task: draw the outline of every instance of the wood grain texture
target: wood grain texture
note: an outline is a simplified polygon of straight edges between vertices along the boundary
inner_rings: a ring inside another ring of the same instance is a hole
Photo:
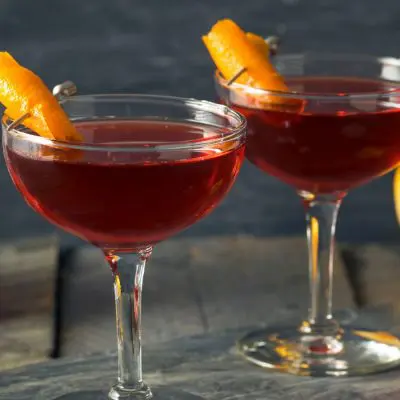
[[[115,316],[113,292],[113,281],[111,272],[103,259],[103,255],[99,250],[89,247],[84,247],[77,250],[64,279],[64,294],[62,311],[63,323],[62,321],[61,355],[74,355],[99,351],[115,348]],[[168,340],[175,337],[200,333],[204,331],[192,285],[190,271],[187,267],[187,252],[183,243],[179,241],[174,245],[168,244],[160,245],[150,260],[145,274],[143,302],[144,316],[143,321],[145,342],[151,343]]]
[[[7,369],[40,361],[46,360],[51,352],[53,343],[53,312],[57,265],[58,241],[54,236],[41,238],[0,245],[0,371]]]
[[[149,346],[159,342],[196,334],[221,331],[232,328],[283,321],[291,318],[305,316],[308,305],[308,277],[306,239],[296,237],[283,239],[258,238],[250,236],[173,239],[157,246],[145,272],[143,303],[143,321],[144,343]],[[64,280],[62,355],[77,355],[115,348],[114,306],[111,274],[99,251],[88,246],[77,250]],[[343,271],[341,260],[338,253],[336,259],[334,295],[336,309],[353,307],[352,294]]]
[[[191,265],[202,300],[210,331],[257,324],[263,325],[278,321],[283,321],[294,316],[305,317],[309,303],[309,292],[307,246],[306,237],[272,238],[258,238],[250,236],[237,236],[235,237],[211,238],[194,242],[190,248],[192,259]],[[353,306],[352,295],[345,276],[340,256],[336,252],[334,274],[334,291],[335,309]]]
[[[192,400],[194,395],[201,399],[216,400],[306,400],[370,400],[397,399],[400,395],[400,371],[394,371],[362,378],[324,378],[316,379],[269,373],[242,360],[231,347],[235,338],[242,334],[244,330],[233,330],[228,332],[176,339],[167,343],[153,345],[144,352],[144,363],[145,379],[155,390],[158,399]],[[76,359],[67,359],[11,371],[0,376],[0,400],[98,400],[106,398],[107,389],[114,383],[117,365],[114,354],[104,354]],[[174,390],[174,396],[169,395]]]
[[[360,310],[360,315],[364,315],[365,324],[379,326],[383,329],[390,329],[395,333],[400,334],[400,242],[397,244],[373,244],[353,246],[343,246],[347,254],[349,264],[349,269],[357,279],[356,296],[362,299],[362,306]]]

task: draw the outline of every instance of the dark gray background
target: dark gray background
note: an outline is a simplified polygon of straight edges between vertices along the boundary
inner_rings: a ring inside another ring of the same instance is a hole
[[[395,56],[400,55],[400,0],[249,0],[245,1],[225,0],[94,0],[90,1],[76,0],[0,0],[0,38],[1,48],[8,50],[22,63],[38,73],[50,87],[67,79],[75,81],[82,93],[126,91],[130,92],[157,93],[213,99],[214,94],[211,76],[213,67],[199,37],[218,19],[229,16],[247,29],[263,34],[278,34],[284,37],[283,52],[310,50],[354,52]],[[303,233],[304,225],[302,208],[292,190],[246,163],[234,188],[222,205],[210,216],[181,235],[233,234],[243,233],[265,236]],[[390,175],[352,192],[344,202],[338,229],[338,240],[358,242],[399,240],[400,232],[394,218]],[[54,228],[28,208],[11,184],[5,166],[0,166],[0,240],[8,240],[53,232]],[[63,234],[63,241],[74,242],[78,240]]]

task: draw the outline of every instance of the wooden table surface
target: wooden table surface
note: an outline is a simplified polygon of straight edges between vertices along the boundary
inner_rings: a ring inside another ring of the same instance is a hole
[[[192,337],[179,338],[166,343],[159,343],[146,347],[144,355],[144,369],[146,381],[155,389],[156,399],[193,400],[197,398],[213,400],[221,399],[272,400],[381,400],[385,399],[396,400],[400,395],[400,371],[392,371],[377,375],[358,378],[326,378],[316,379],[269,373],[257,367],[251,366],[237,355],[232,345],[237,337],[245,332],[242,328],[225,332]],[[104,354],[54,361],[4,373],[0,377],[0,400],[16,399],[21,400],[105,400],[108,388],[115,382],[116,360],[114,354]]]
[[[231,399],[235,396],[248,399],[395,399],[400,393],[400,373],[395,371],[367,378],[315,380],[268,373],[244,362],[234,351],[234,341],[249,328],[297,321],[307,310],[307,276],[305,239],[301,237],[266,239],[244,236],[226,238],[212,237],[205,239],[177,239],[159,245],[145,275],[143,328],[144,340],[144,369],[148,382],[156,386],[163,384],[170,390],[176,387],[208,399]],[[95,249],[85,247],[76,251],[65,279],[66,287],[63,308],[63,326],[60,351],[61,359],[2,372],[0,380],[0,399],[35,399],[39,400],[66,399],[88,400],[101,398],[116,376],[114,315],[110,272]],[[351,323],[364,327],[376,327],[400,333],[400,296],[397,287],[400,280],[400,246],[363,246],[353,247],[341,245],[337,251],[335,267],[334,303],[337,316],[345,323]],[[358,290],[348,278],[351,267],[357,268]],[[190,396],[181,394],[172,397],[190,400]],[[363,302],[361,309],[354,303],[360,297]]]

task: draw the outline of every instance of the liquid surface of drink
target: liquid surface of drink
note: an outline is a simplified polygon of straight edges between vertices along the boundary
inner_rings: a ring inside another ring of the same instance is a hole
[[[192,123],[116,120],[77,122],[76,127],[85,136],[85,142],[98,145],[97,150],[81,150],[76,157],[55,157],[52,149],[34,154],[18,150],[6,148],[7,164],[16,185],[30,205],[47,219],[68,231],[103,248],[125,250],[155,243],[168,237],[192,224],[212,210],[231,187],[239,171],[244,153],[243,143],[238,142],[225,151],[223,147],[203,145],[200,149],[187,148],[183,150],[167,149],[168,144],[178,147],[180,142],[198,144],[207,139],[220,137],[224,132],[213,127]],[[107,145],[105,149],[101,150],[101,145]],[[111,151],[110,146],[118,148]],[[131,145],[134,141],[134,151]],[[157,146],[162,141],[163,146]]]
[[[304,100],[303,108],[298,111],[280,109],[268,110],[249,108],[242,105],[231,105],[238,111],[245,115],[248,121],[248,138],[246,156],[250,161],[265,172],[274,176],[298,189],[318,194],[345,191],[383,174],[395,167],[400,161],[400,96],[394,92],[392,96],[346,96],[346,93],[381,93],[393,88],[390,84],[377,80],[320,77],[287,79],[290,89],[296,92],[314,94],[313,98]],[[335,100],[324,97],[327,93],[341,95]],[[320,99],[314,96],[321,94]]]

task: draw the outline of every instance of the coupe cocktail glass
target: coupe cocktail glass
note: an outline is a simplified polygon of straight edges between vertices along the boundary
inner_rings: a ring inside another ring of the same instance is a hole
[[[335,227],[340,204],[349,190],[382,175],[396,167],[400,161],[400,85],[394,81],[400,78],[400,69],[398,59],[312,53],[279,56],[274,58],[275,67],[284,78],[291,92],[265,91],[226,81],[216,72],[216,86],[220,100],[246,116],[248,123],[248,135],[246,157],[261,170],[294,187],[303,202],[306,211],[309,252],[310,299],[308,318],[297,325],[285,327],[271,327],[248,335],[239,342],[239,348],[248,360],[263,367],[312,376],[338,376],[370,373],[391,367],[400,363],[400,349],[396,340],[388,340],[389,335],[339,325],[332,315],[332,281]]]
[[[243,159],[246,122],[242,116],[225,106],[203,101],[170,97],[141,95],[94,95],[71,97],[62,101],[62,106],[84,138],[84,143],[54,141],[43,138],[21,126],[11,129],[7,128],[11,122],[6,115],[3,120],[3,145],[6,162],[13,181],[27,202],[33,209],[53,223],[99,247],[104,253],[114,276],[118,348],[118,381],[109,394],[109,399],[132,398],[149,399],[153,395],[142,379],[141,318],[142,284],[146,261],[150,256],[154,245],[191,225],[209,213],[221,200],[231,187],[239,171]]]

